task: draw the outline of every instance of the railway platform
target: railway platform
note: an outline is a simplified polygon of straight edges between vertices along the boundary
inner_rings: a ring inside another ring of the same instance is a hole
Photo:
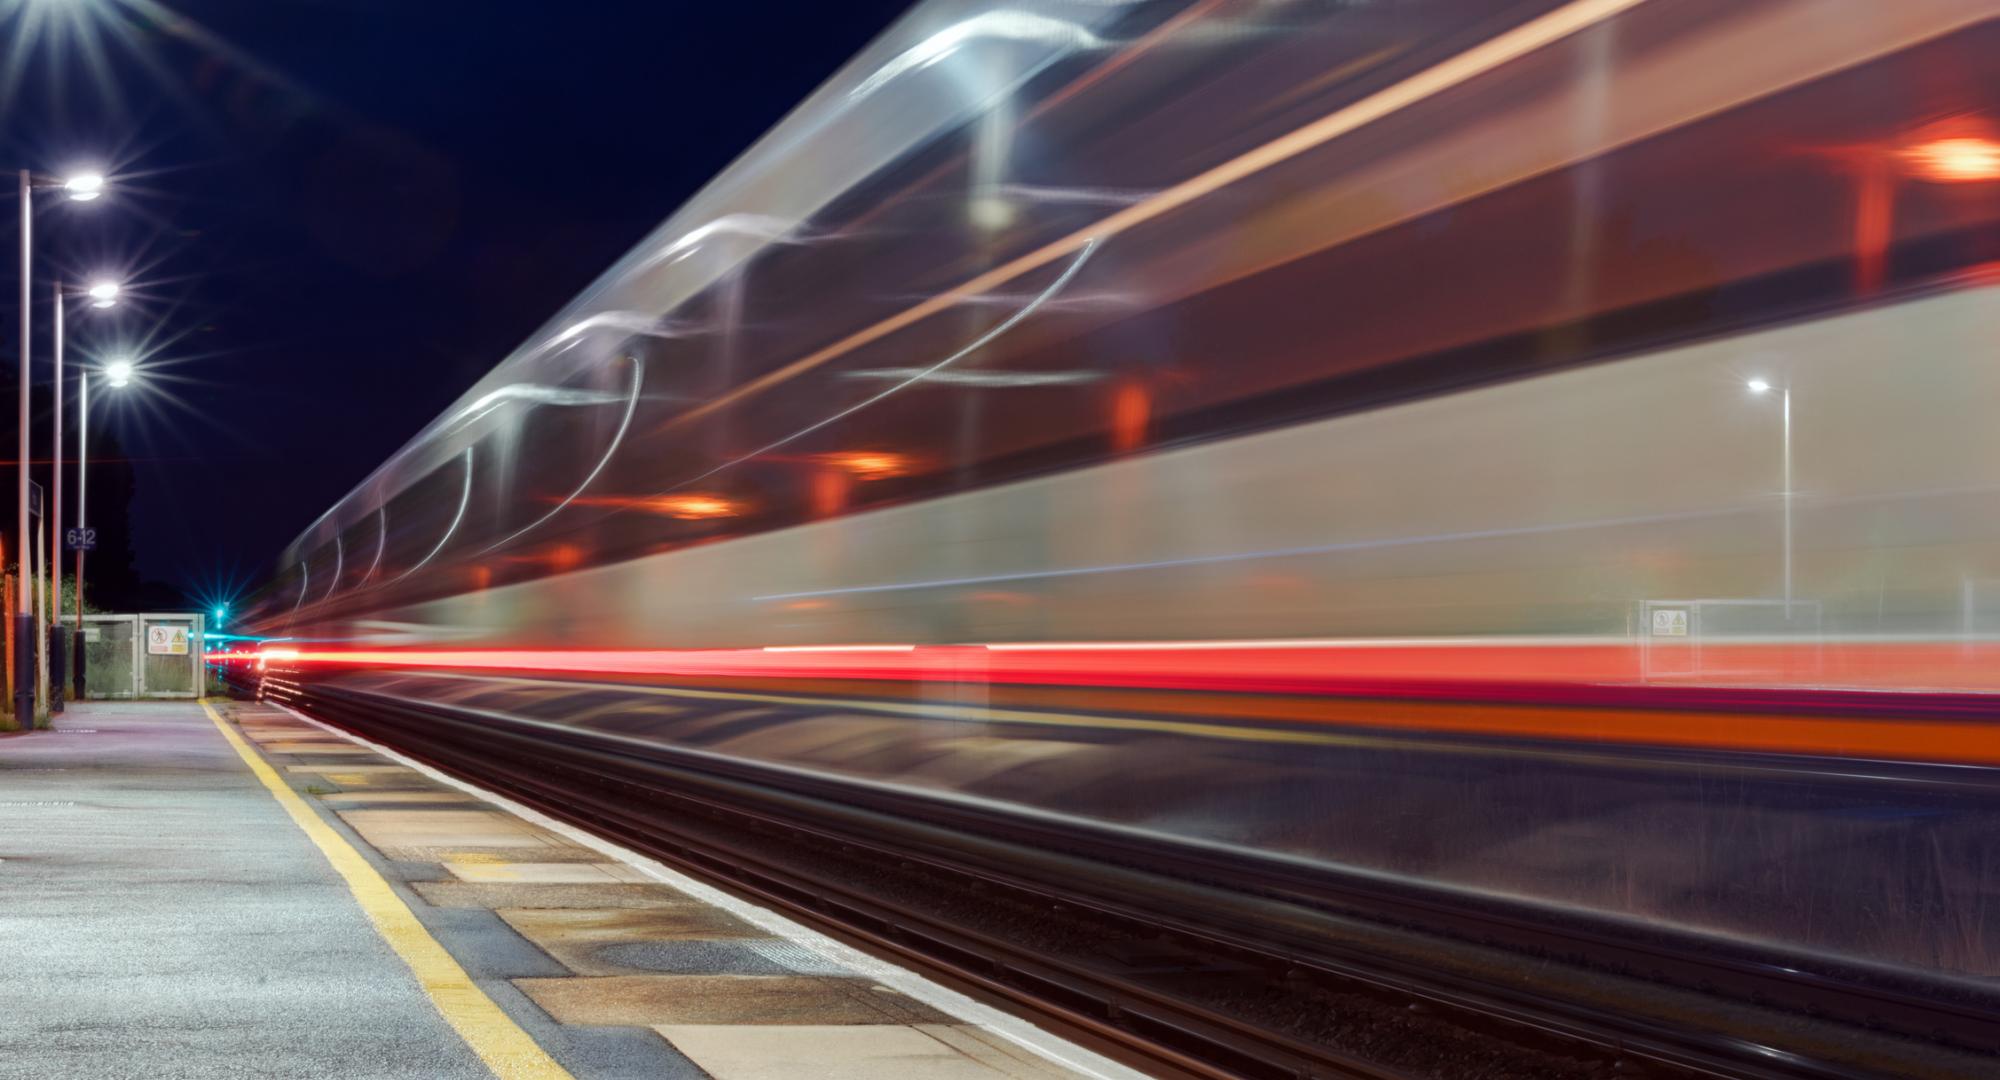
[[[61,716],[54,731],[0,739],[0,1077],[716,1077],[935,1077],[976,1079],[1138,1075],[1089,1050],[649,861],[267,703],[82,703]]]

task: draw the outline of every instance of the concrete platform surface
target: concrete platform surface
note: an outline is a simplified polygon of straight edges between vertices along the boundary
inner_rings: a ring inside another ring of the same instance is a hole
[[[72,705],[52,732],[0,739],[0,1002],[0,1077],[486,1077],[489,1072],[450,1028],[353,900],[341,879],[194,703]]]
[[[510,1080],[616,1077],[903,1077],[1130,1080],[1130,1071],[613,847],[489,798],[266,704],[214,703],[74,704],[53,733],[0,738],[0,1077],[501,1077]]]

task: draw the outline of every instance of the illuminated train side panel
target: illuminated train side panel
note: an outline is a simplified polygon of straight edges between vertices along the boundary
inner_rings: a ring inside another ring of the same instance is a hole
[[[1796,593],[1816,638],[1945,637],[2000,613],[1962,607],[1967,577],[2000,575],[2000,436],[1984,418],[2000,377],[1979,346],[2000,336],[2000,295],[1987,288],[1945,294],[1659,354],[788,529],[368,614],[330,634],[376,644],[692,648],[827,644],[1544,635],[1631,639],[1635,600],[1777,596],[1782,560],[1781,437],[1776,403],[1745,392],[1744,373],[1784,367],[1792,379]],[[1920,376],[1882,356],[1923,355]],[[1907,426],[1878,441],[1888,417],[1909,417]],[[1951,678],[1989,681],[1982,663]],[[1770,613],[1747,633],[1783,629]]]

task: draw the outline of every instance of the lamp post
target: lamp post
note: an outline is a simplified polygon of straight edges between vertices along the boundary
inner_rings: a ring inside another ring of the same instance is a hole
[[[59,276],[54,286],[53,359],[54,387],[53,451],[52,458],[53,480],[48,520],[51,571],[49,588],[51,615],[49,650],[51,677],[49,705],[51,711],[62,711],[64,674],[70,665],[66,663],[66,645],[75,647],[80,661],[82,642],[80,552],[79,561],[77,619],[70,639],[64,637],[60,605],[63,469],[64,374],[65,288]],[[100,280],[88,286],[86,293],[95,309],[108,309],[117,303],[122,287],[114,281]],[[79,677],[76,682],[75,695],[79,701],[84,695]],[[78,528],[83,526],[80,502]]]
[[[1793,480],[1791,426],[1791,394],[1788,384],[1781,388],[1781,452],[1783,517],[1782,566],[1784,613],[1788,624],[1792,618],[1793,598]],[[1760,395],[1772,390],[1772,384],[1764,378],[1751,378],[1746,384],[1751,393]]]
[[[86,528],[87,466],[87,445],[89,406],[89,372],[87,368],[79,368],[77,469],[78,473],[76,519],[77,528],[81,531]],[[79,546],[76,552],[75,575],[75,626],[73,632],[73,692],[80,701],[85,693],[86,669],[83,630],[83,594],[85,549]],[[121,358],[110,361],[102,368],[106,383],[113,389],[129,386],[135,367],[130,360]]]
[[[22,586],[18,591],[14,628],[16,685],[14,689],[14,715],[20,731],[27,732],[34,729],[36,653],[32,590],[27,585],[29,522],[29,484],[31,464],[30,362],[32,307],[32,194],[35,187],[63,189],[73,201],[90,201],[102,196],[104,177],[94,174],[77,175],[61,182],[38,177],[25,169],[17,171],[20,208],[20,289],[21,311],[18,391],[17,474],[17,535],[21,552]]]
[[[62,469],[61,457],[62,441],[63,340],[64,314],[62,281],[59,274],[54,284],[53,351],[52,355],[55,397],[52,418],[52,469],[51,502],[46,523],[48,531],[50,619],[47,648],[49,669],[48,706],[52,714],[63,710],[62,674],[64,669],[61,633],[60,578],[60,516]]]
[[[14,711],[18,731],[27,732],[34,730],[34,681],[30,674],[34,670],[33,621],[29,604],[26,572],[29,510],[30,432],[29,422],[31,315],[32,180],[28,170],[19,171],[20,229],[20,285],[21,307],[18,392],[19,398],[17,469],[18,564],[22,569],[14,626],[15,663]]]

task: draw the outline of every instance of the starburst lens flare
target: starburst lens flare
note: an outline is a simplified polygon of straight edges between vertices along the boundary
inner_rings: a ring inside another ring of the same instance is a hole
[[[117,282],[101,281],[91,285],[87,291],[87,295],[92,299],[94,307],[105,308],[113,306],[118,300],[121,288]]]
[[[89,201],[97,199],[103,194],[106,179],[99,173],[86,173],[73,176],[66,180],[63,186],[70,199],[77,201]]]
[[[109,385],[115,388],[121,388],[129,385],[133,376],[134,366],[129,360],[114,360],[105,365],[104,372]]]

